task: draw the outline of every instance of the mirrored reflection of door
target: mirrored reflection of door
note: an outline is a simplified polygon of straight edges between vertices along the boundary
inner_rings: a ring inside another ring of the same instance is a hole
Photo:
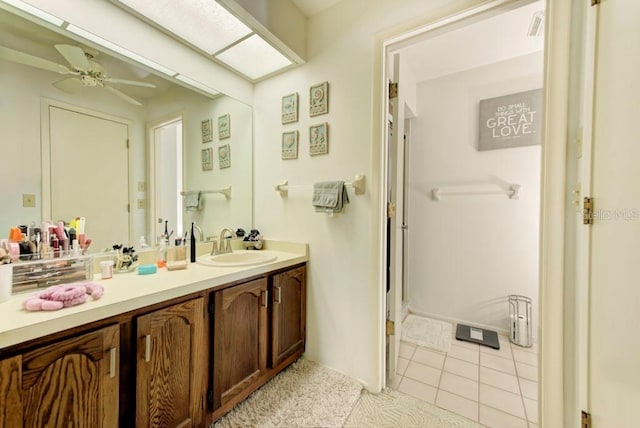
[[[116,244],[129,244],[130,238],[128,149],[127,145],[129,129],[127,124],[89,114],[49,105],[49,129],[51,220],[55,221],[62,220],[67,222],[79,216],[86,217],[86,238],[92,240],[89,252],[97,252]]]
[[[176,118],[152,128],[153,140],[153,177],[154,189],[153,193],[154,201],[154,207],[153,242],[164,232],[164,221],[168,222],[168,232],[174,231],[172,238],[181,236],[183,232],[183,202],[180,194],[182,190],[183,164],[182,118]]]

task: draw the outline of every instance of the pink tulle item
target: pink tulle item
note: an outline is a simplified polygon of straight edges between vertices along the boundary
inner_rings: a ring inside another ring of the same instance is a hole
[[[103,295],[104,291],[103,287],[98,284],[88,282],[81,284],[64,284],[52,286],[38,293],[33,294],[23,302],[23,307],[29,311],[47,311],[56,310],[81,304],[85,302],[90,294],[93,300],[99,299]]]

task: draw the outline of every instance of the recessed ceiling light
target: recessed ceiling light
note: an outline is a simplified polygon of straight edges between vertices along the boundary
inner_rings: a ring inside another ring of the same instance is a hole
[[[211,55],[250,34],[252,30],[214,0],[116,0],[120,3],[135,11],[191,44]]]
[[[292,64],[292,61],[286,57],[257,34],[255,34],[250,37],[234,45],[228,49],[215,56],[215,58],[250,78],[255,80]]]
[[[67,30],[86,39],[131,59],[139,63],[147,66],[169,76],[175,76],[177,72],[128,50],[117,45],[94,34],[72,24],[67,26]]]
[[[59,18],[37,8],[30,5],[19,0],[2,0],[2,2],[10,5],[21,10],[46,21],[57,26],[61,26],[65,22]]]

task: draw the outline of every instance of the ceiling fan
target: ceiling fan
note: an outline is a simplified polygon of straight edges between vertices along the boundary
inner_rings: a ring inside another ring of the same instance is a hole
[[[59,53],[66,59],[70,66],[66,66],[49,60],[11,49],[0,45],[0,58],[10,61],[66,75],[74,75],[52,84],[57,88],[68,93],[74,93],[85,87],[98,87],[103,88],[124,100],[135,105],[142,105],[142,103],[108,84],[110,83],[152,88],[157,86],[146,82],[122,79],[110,77],[99,63],[93,60],[93,55],[76,46],[64,44],[53,45]]]

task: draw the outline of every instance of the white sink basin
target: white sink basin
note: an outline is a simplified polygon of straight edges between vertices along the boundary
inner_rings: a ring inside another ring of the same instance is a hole
[[[233,267],[257,265],[270,262],[277,259],[277,255],[266,251],[257,251],[237,250],[231,253],[221,254],[213,256],[209,255],[198,257],[196,261],[201,264],[209,266],[220,267]]]

